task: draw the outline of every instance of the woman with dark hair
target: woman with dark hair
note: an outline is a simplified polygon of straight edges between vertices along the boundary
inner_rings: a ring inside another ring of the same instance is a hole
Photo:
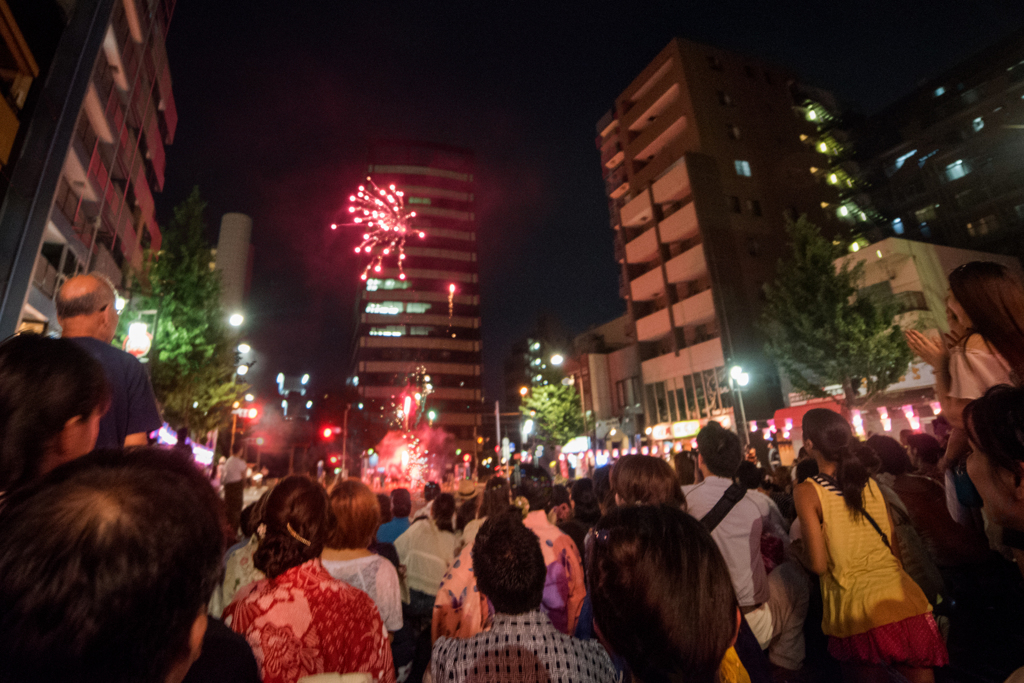
[[[604,516],[595,527],[596,536],[588,566],[588,572],[594,617],[601,640],[613,653],[626,659],[635,679],[641,682],[684,681],[708,683],[735,679],[739,663],[731,649],[739,628],[740,613],[726,563],[704,526],[675,506],[634,505],[617,508]]]
[[[101,365],[85,351],[69,340],[47,338],[32,334],[22,334],[0,343],[0,493],[21,487],[63,464],[93,450],[98,436],[99,423],[109,404],[109,390]]]
[[[326,571],[319,559],[332,526],[330,505],[327,494],[318,483],[302,476],[288,476],[271,491],[264,512],[259,545],[254,555],[254,564],[268,577],[241,589],[224,613],[225,623],[246,638],[256,656],[265,683],[293,683],[306,676],[321,673],[369,672],[378,682],[395,683],[395,673],[385,628],[376,605],[367,594],[335,579]]]
[[[490,478],[487,483],[482,494],[476,498],[480,501],[476,513],[476,518],[469,521],[465,526],[462,532],[461,546],[464,547],[472,544],[480,528],[487,519],[507,511],[511,505],[511,489],[507,479],[498,476]]]
[[[685,511],[686,503],[678,477],[670,465],[660,458],[640,455],[628,455],[621,458],[613,467],[610,474],[610,486],[617,506],[644,504],[658,505],[663,504],[673,506]]]
[[[403,627],[399,575],[394,566],[385,558],[369,550],[380,522],[380,503],[370,488],[358,480],[350,479],[336,482],[330,493],[330,500],[334,523],[328,537],[321,558],[324,568],[336,579],[361,590],[371,597],[377,606],[385,626],[392,634]]]
[[[850,426],[841,415],[826,409],[812,409],[805,414],[802,424],[805,447],[818,464],[819,474],[795,487],[795,501],[800,520],[806,566],[820,577],[824,608],[822,629],[829,638],[828,652],[842,663],[846,677],[856,681],[878,680],[885,675],[884,667],[892,666],[911,681],[934,681],[933,667],[948,664],[948,656],[924,593],[901,567],[898,542],[893,535],[893,524],[881,491],[852,451],[855,443]]]
[[[949,276],[950,292],[947,298],[947,314],[950,330],[941,343],[913,330],[905,332],[909,347],[935,369],[937,394],[942,405],[942,413],[953,428],[945,455],[938,465],[941,471],[955,466],[960,474],[947,474],[947,491],[960,490],[959,503],[967,505],[975,494],[967,491],[970,482],[963,481],[962,467],[969,450],[962,417],[964,407],[991,387],[1002,384],[1019,384],[1024,375],[1024,289],[1005,267],[997,263],[977,261],[958,266]],[[949,503],[961,523],[968,523],[968,516],[951,497]]]
[[[573,508],[573,518],[589,528],[593,527],[600,518],[601,512],[594,489],[594,482],[589,478],[581,478],[574,482],[570,491]]]
[[[1004,526],[1003,542],[1011,548],[1019,566],[1024,574],[1024,502],[1024,438],[1024,389],[1001,386],[989,390],[985,395],[968,405],[964,412],[968,435],[974,447],[967,461],[967,468],[994,522]]]

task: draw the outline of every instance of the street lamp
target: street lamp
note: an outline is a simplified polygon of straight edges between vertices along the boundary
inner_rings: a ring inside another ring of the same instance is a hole
[[[735,391],[740,414],[740,427],[736,430],[741,436],[744,448],[749,445],[749,436],[746,427],[747,423],[745,413],[742,392],[738,387],[746,387],[749,383],[749,374],[743,371],[741,367],[737,365],[730,368],[730,382],[732,390]]]
[[[249,370],[249,366],[246,364],[242,364],[237,367],[236,371],[239,376],[245,376]]]
[[[240,313],[235,313],[230,316],[228,320],[229,324],[233,327],[239,327],[243,324],[244,320],[244,316]]]
[[[237,351],[242,354],[248,354],[251,350],[251,346],[246,343],[242,343],[237,346]]]
[[[525,386],[524,386],[520,388],[519,392],[522,397],[525,397],[528,393],[529,389]]]
[[[247,402],[251,402],[254,401],[255,397],[252,393],[247,393],[244,397]]]
[[[559,366],[564,362],[564,357],[560,354],[555,354],[551,357],[550,361],[553,366]]]

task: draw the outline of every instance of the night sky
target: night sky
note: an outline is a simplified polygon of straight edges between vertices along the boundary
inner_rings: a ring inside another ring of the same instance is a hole
[[[168,156],[167,185],[156,201],[163,222],[196,184],[207,199],[211,241],[224,211],[240,211],[253,216],[256,259],[245,333],[259,353],[254,379],[262,387],[278,372],[310,372],[319,388],[337,387],[349,369],[359,265],[353,250],[356,234],[328,230],[365,171],[367,142],[379,138],[410,138],[462,146],[475,150],[486,392],[491,401],[501,392],[501,364],[511,344],[529,332],[539,312],[551,313],[574,332],[607,321],[626,310],[617,293],[617,269],[595,142],[595,125],[617,96],[675,34],[781,64],[868,114],[884,106],[919,83],[1024,25],[1024,2],[1008,1],[848,2],[634,0],[630,2],[392,2],[179,0],[170,30],[168,50],[180,123]]]

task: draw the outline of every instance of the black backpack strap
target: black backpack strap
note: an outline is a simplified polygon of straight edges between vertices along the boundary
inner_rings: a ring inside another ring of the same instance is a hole
[[[700,519],[700,523],[704,525],[708,532],[712,532],[735,506],[745,495],[747,489],[733,482],[726,490],[723,495],[712,508],[709,512]]]

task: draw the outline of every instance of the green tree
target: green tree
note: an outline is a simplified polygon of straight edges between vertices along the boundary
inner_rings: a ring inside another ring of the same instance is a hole
[[[786,226],[793,252],[779,262],[775,281],[764,287],[768,303],[761,326],[769,339],[765,349],[797,389],[815,397],[827,397],[824,386],[841,385],[847,408],[869,403],[873,397],[904,377],[913,356],[895,319],[899,310],[892,300],[865,294],[860,289],[864,263],[851,266],[845,262],[838,266],[835,261],[845,253],[843,247],[824,238],[817,226],[802,217]]]
[[[584,434],[588,429],[581,411],[580,397],[574,386],[558,383],[544,386],[533,387],[521,403],[520,410],[525,417],[534,420],[536,438],[548,444],[562,446],[574,437]]]
[[[232,339],[226,331],[219,299],[220,285],[219,274],[212,269],[213,254],[205,239],[204,203],[197,186],[185,201],[175,207],[173,217],[164,232],[160,253],[147,255],[148,266],[133,287],[139,294],[133,296],[131,310],[153,309],[159,311],[150,359],[152,385],[165,417],[171,424],[188,427],[193,434],[199,435],[228,423],[232,405],[249,387],[235,382],[235,365],[238,358]],[[132,321],[131,311],[121,319],[124,325]]]

